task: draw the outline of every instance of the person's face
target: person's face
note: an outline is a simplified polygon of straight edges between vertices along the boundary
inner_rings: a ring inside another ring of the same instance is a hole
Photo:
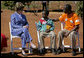
[[[66,9],[66,5],[63,10],[65,12],[63,13],[70,14],[71,12],[71,10],[67,8]]]
[[[17,12],[20,14],[22,14],[23,10],[24,9],[22,9]]]
[[[43,18],[47,18],[47,14],[44,12],[42,12],[42,16]]]
[[[20,10],[21,15],[23,11],[23,10],[24,9]]]
[[[63,10],[65,12],[63,13],[68,13],[68,10],[65,6]]]

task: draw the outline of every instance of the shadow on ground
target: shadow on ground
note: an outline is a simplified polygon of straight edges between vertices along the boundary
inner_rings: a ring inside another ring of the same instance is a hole
[[[22,52],[14,52],[14,55],[13,55],[10,53],[1,53],[1,57],[22,57],[17,54],[20,54]],[[30,55],[37,55],[42,56],[46,54],[47,53],[51,53],[51,50],[49,49],[45,50],[45,54],[40,54],[38,50],[38,48],[32,50],[33,53],[31,54],[27,54]],[[77,55],[83,54],[83,48],[81,48],[81,52],[78,52],[78,48],[77,51]],[[64,53],[71,53],[70,49],[71,50],[72,49],[65,48],[66,52]],[[26,50],[26,52],[27,52],[27,51]]]
[[[1,53],[1,57],[21,57],[19,56],[18,55],[18,51],[17,53],[15,52],[13,56],[12,53]]]
[[[33,49],[33,54],[32,55],[40,55],[41,56],[41,54],[39,53],[38,48],[35,49]],[[65,52],[64,53],[72,53],[72,49],[71,48],[65,48]],[[76,49],[77,55],[79,55],[79,54],[83,54],[83,48],[81,48],[81,52],[78,51],[78,49]],[[42,54],[42,56],[45,55],[46,53],[53,53],[51,52],[51,49],[47,49],[45,50],[45,54]],[[30,55],[31,55],[31,54]]]

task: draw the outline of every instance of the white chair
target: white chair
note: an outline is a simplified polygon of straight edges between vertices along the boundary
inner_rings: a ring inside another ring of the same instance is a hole
[[[79,36],[79,32],[75,33],[78,35],[76,36],[78,39],[78,45],[75,47],[79,49],[79,52],[81,52],[80,43]],[[64,52],[64,47],[68,48],[72,48],[71,45],[64,45],[64,39],[62,42],[63,46],[63,50]],[[61,22],[61,30],[63,30],[65,24],[63,23],[65,22]],[[70,36],[70,35],[69,34],[69,36]]]
[[[39,35],[40,37],[39,33],[40,35],[40,31],[37,30],[37,34],[38,40],[38,50],[40,50],[40,40]],[[45,45],[45,49],[51,49],[51,45],[50,47],[46,46]],[[37,22],[35,22],[36,26],[37,29]],[[46,37],[50,37],[48,36],[50,35],[46,36]]]
[[[11,23],[9,21],[9,25],[10,33],[10,39],[11,49],[11,53],[14,54],[14,50],[22,50],[22,48],[21,47],[17,48],[13,48],[13,38],[22,38],[18,36],[13,36],[11,33]],[[30,47],[30,43],[28,43],[28,48],[26,49],[29,49],[28,53],[30,53],[32,51]]]

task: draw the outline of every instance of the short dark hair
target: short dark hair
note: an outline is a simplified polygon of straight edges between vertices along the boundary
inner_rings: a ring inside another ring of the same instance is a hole
[[[45,12],[47,16],[49,15],[49,11],[48,10],[45,10],[41,12]]]
[[[67,8],[69,12],[70,9],[70,12],[72,8],[70,4],[66,4],[65,7],[66,10]]]

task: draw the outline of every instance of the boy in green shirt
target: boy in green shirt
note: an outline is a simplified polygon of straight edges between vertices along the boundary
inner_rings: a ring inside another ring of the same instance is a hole
[[[42,18],[39,20],[38,25],[38,29],[40,32],[40,50],[43,51],[39,53],[44,54],[45,52],[44,42],[44,38],[42,37],[47,37],[45,36],[49,35],[51,40],[50,39],[51,43],[51,49],[54,54],[56,54],[56,34],[53,32],[54,28],[54,24],[51,18],[50,20],[48,17],[49,13],[49,11],[43,11],[42,14]]]

